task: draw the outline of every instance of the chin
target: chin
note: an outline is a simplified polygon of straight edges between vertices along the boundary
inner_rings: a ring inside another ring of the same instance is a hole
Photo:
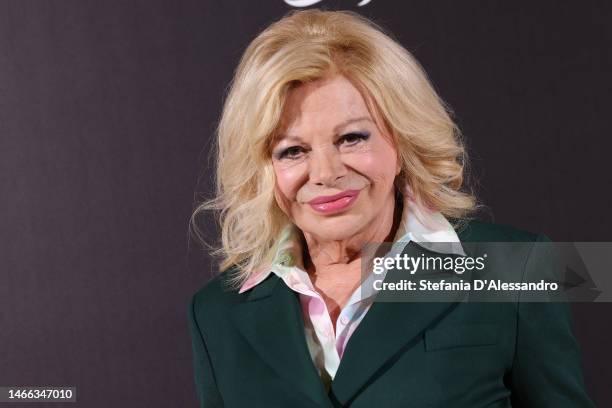
[[[349,217],[348,214],[339,214],[334,216],[321,217],[315,220],[309,220],[307,230],[311,233],[325,240],[340,240],[347,239],[357,234],[363,226],[358,222],[364,218],[357,216]]]

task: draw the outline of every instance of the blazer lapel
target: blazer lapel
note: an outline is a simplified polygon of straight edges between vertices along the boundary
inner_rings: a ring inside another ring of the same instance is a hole
[[[421,334],[428,328],[434,325],[454,309],[464,294],[457,293],[444,302],[388,302],[374,301],[371,307],[351,337],[348,342],[335,377],[331,384],[330,397],[336,404],[347,405],[365,389],[371,381],[383,374],[390,366],[395,357],[399,357],[404,350],[413,346],[419,342]],[[403,253],[415,256],[419,253],[435,254],[426,250],[410,241]],[[452,273],[444,278],[447,282],[461,279],[465,281],[470,279],[468,273],[461,277]],[[389,270],[385,282],[395,276],[396,270]]]
[[[298,298],[275,274],[271,274],[268,278],[253,288],[249,293],[245,302],[237,304],[231,311],[233,323],[249,342],[258,354],[289,386],[293,387],[317,407],[331,406],[321,380],[313,363],[305,341],[304,326]]]

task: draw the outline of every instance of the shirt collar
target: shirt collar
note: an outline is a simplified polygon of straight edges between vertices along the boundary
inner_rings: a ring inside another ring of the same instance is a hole
[[[412,198],[411,190],[408,186],[403,194],[404,202],[400,224],[393,240],[393,248],[401,250],[408,242],[412,241],[427,249],[440,253],[454,254],[466,256],[459,239],[453,227],[441,212],[421,208]],[[278,240],[272,262],[264,265],[256,269],[240,288],[239,293],[247,291],[267,278],[269,274],[273,272],[280,276],[292,268],[297,267],[303,270],[302,248],[303,236],[298,227],[291,223],[282,230]]]

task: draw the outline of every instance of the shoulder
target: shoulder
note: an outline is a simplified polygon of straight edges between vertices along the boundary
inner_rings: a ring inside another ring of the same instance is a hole
[[[463,225],[462,229],[457,231],[460,240],[468,253],[477,254],[489,254],[487,272],[491,279],[495,278],[505,282],[520,281],[536,282],[543,278],[555,277],[557,255],[549,237],[542,233],[537,233],[508,225],[477,221],[471,221]]]
[[[220,273],[213,277],[208,281],[192,295],[190,307],[193,314],[196,319],[204,321],[209,321],[226,315],[232,307],[240,301],[243,297],[236,288],[232,288],[229,283],[228,278],[232,270],[230,270]]]
[[[471,220],[457,227],[456,231],[461,241],[470,242],[524,242],[547,241],[550,239],[545,235],[522,229],[508,225],[487,222],[476,220]]]

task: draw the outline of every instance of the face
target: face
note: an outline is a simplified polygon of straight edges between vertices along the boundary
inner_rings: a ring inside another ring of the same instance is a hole
[[[361,94],[345,77],[338,75],[300,85],[290,91],[283,114],[281,128],[278,137],[272,146],[272,161],[276,178],[275,197],[279,206],[301,230],[324,240],[342,240],[360,233],[376,225],[382,216],[382,209],[394,207],[394,180],[400,169],[396,151],[391,138],[379,121],[371,115]]]

